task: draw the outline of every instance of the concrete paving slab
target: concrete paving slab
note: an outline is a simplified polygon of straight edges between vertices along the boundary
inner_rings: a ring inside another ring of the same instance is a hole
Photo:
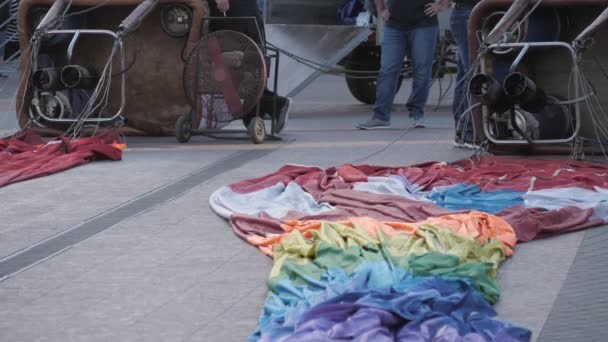
[[[590,229],[585,232],[576,255],[571,265],[548,318],[539,337],[539,341],[599,341],[605,339],[606,331],[605,319],[608,315],[608,301],[606,283],[608,276],[608,266],[606,262],[607,252],[605,247],[608,242],[608,226]]]
[[[495,307],[501,319],[529,328],[533,331],[533,340],[537,339],[545,323],[570,268],[585,232],[575,233],[537,240],[517,245],[513,257],[505,261],[498,272],[498,282],[501,293],[501,298]]]
[[[0,222],[10,222],[9,227],[4,227],[0,234],[0,257],[5,257],[67,228],[78,224],[88,218],[121,205],[184,175],[225,158],[232,153],[249,149],[248,145],[234,145],[231,150],[207,151],[202,155],[188,151],[159,152],[151,159],[139,155],[137,148],[146,144],[138,145],[138,138],[129,141],[132,149],[122,162],[106,162],[92,163],[43,178],[15,184],[0,189],[0,196],[14,199],[6,204],[0,215]]]

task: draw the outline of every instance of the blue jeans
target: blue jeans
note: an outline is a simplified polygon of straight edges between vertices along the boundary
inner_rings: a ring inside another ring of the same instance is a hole
[[[453,9],[450,18],[450,28],[457,46],[458,55],[457,74],[457,84],[454,91],[454,97],[452,107],[452,112],[454,116],[455,123],[457,123],[464,111],[468,109],[469,105],[468,100],[465,95],[468,84],[465,77],[469,70],[468,31],[468,22],[471,11],[470,9]],[[470,119],[469,124],[465,129],[465,133],[472,134],[472,125]]]
[[[412,90],[406,105],[410,118],[421,119],[424,115],[424,108],[427,102],[432,82],[432,69],[435,50],[438,38],[438,26],[416,28],[409,31],[404,31],[385,26],[382,39],[381,67],[378,76],[376,88],[376,102],[374,108],[374,118],[385,121],[390,121],[392,106],[397,88],[400,71],[406,55],[410,58],[413,70],[413,81]]]

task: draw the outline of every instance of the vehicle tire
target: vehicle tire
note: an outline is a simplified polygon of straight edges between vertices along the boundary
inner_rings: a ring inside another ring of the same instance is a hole
[[[362,45],[355,49],[345,61],[345,69],[355,71],[368,71],[380,69],[380,57],[381,51],[379,46],[367,45]],[[354,72],[349,73],[347,70],[346,81],[349,90],[353,97],[359,101],[366,104],[374,104],[376,99],[376,78],[361,79],[355,77],[362,74]],[[403,75],[398,80],[397,90],[398,92],[403,81]],[[377,73],[374,75],[377,77]],[[367,77],[369,74],[365,74]]]

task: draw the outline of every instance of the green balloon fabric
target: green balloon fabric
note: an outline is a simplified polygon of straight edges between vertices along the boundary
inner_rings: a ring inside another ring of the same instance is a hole
[[[449,230],[431,225],[424,225],[419,228],[415,235],[399,234],[388,236],[379,231],[375,238],[368,235],[356,226],[352,228],[333,222],[323,222],[320,230],[311,232],[311,238],[306,238],[297,230],[292,232],[286,239],[274,246],[275,264],[271,272],[269,283],[272,292],[275,283],[283,279],[290,279],[294,284],[315,286],[323,273],[333,269],[343,269],[347,274],[351,274],[357,266],[364,262],[386,262],[392,267],[399,267],[414,275],[425,276],[443,276],[465,278],[469,280],[477,291],[490,303],[498,301],[499,293],[495,279],[497,266],[507,257],[503,247],[496,239],[480,245],[471,237],[456,235]]]

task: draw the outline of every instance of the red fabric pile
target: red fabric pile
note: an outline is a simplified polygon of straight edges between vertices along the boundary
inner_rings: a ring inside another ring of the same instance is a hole
[[[595,187],[608,188],[608,166],[591,162],[577,161],[566,159],[553,160],[549,159],[530,159],[497,157],[489,156],[476,159],[467,159],[448,164],[442,163],[430,163],[401,169],[396,173],[402,173],[413,183],[423,186],[426,191],[438,186],[462,183],[478,185],[482,191],[492,191],[503,189],[522,191],[569,187],[578,187],[591,190]]]
[[[403,175],[412,183],[417,185],[427,192],[435,187],[464,183],[478,185],[482,191],[491,191],[506,189],[522,192],[560,187],[578,187],[592,190],[595,186],[608,189],[608,167],[597,163],[569,160],[551,160],[511,158],[487,156],[475,159],[466,159],[452,163],[430,162],[404,167],[372,166],[368,165],[345,165],[324,170],[316,167],[286,165],[273,173],[262,177],[242,181],[229,185],[232,190],[239,193],[253,192],[281,182],[285,184],[293,181],[317,199],[327,190],[349,189],[354,182],[367,182],[367,177],[376,176]]]
[[[337,209],[317,215],[308,216],[293,212],[281,219],[313,220],[318,219],[338,221],[360,216],[367,216],[383,221],[417,222],[428,218],[454,213],[433,204],[405,199],[399,196],[363,193],[351,190],[354,183],[367,181],[368,177],[377,176],[402,175],[419,189],[429,191],[435,187],[457,184],[475,184],[483,191],[506,189],[522,192],[530,190],[571,187],[590,189],[595,187],[608,188],[608,166],[596,163],[567,160],[550,160],[496,157],[489,156],[473,159],[466,159],[451,163],[429,162],[409,166],[397,167],[362,165],[344,165],[323,170],[317,167],[285,165],[274,173],[258,178],[240,181],[229,185],[231,190],[238,193],[251,193],[281,183],[295,182],[318,202],[324,202],[332,205]],[[603,224],[601,219],[592,217],[594,210],[575,207],[567,207],[556,210],[547,210],[515,206],[495,214],[512,224],[520,241],[529,241],[539,237],[584,229]],[[281,233],[280,220],[262,215],[258,217],[236,213],[231,218],[233,228],[236,234],[245,239],[251,234],[258,235]]]
[[[59,172],[97,159],[122,160],[122,146],[119,142],[117,131],[108,131],[93,137],[88,137],[72,140],[62,137],[45,142],[37,135],[29,131],[25,131],[14,137],[0,139],[0,187],[10,184]]]

